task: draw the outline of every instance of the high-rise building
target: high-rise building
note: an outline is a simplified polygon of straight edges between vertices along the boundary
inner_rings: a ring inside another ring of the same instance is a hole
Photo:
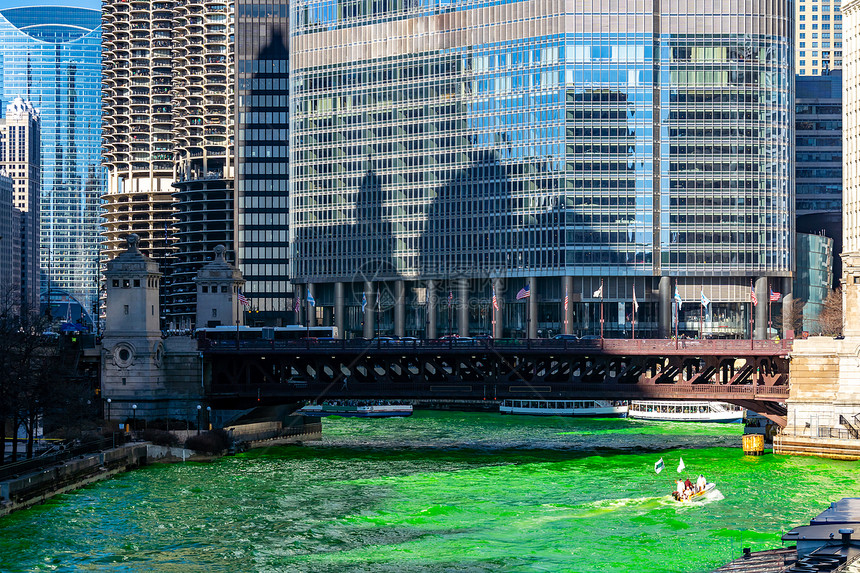
[[[9,177],[4,169],[0,167],[0,286],[0,312],[8,312],[18,307],[20,291],[20,274],[18,270],[20,266],[20,251],[14,248],[14,238],[19,232],[16,219],[20,220],[20,215],[16,216],[16,211],[13,200],[14,194],[13,180]]]
[[[767,289],[789,294],[794,262],[792,2],[749,5],[738,14],[738,3],[716,0],[706,10],[698,3],[609,2],[563,4],[549,0],[423,3],[301,2],[291,3],[291,195],[292,275],[302,292],[313,293],[310,321],[332,321],[349,335],[495,332],[495,336],[545,336],[557,332],[619,335],[670,335],[675,291],[683,301],[679,319],[681,331],[717,336],[748,335],[755,291],[755,336],[767,336]],[[710,301],[701,327],[698,313],[703,297]]]
[[[833,259],[832,276],[837,286],[841,276],[842,212],[842,162],[843,158],[842,137],[842,74],[840,69],[820,76],[797,76],[796,81],[796,104],[795,111],[796,137],[795,156],[797,233],[822,234],[833,239]],[[816,245],[816,252],[821,251],[820,247]]]
[[[841,0],[796,0],[795,7],[796,73],[801,76],[820,75],[830,70],[843,68],[843,37]]]
[[[236,176],[237,202],[235,211],[237,262],[246,280],[245,293],[252,305],[252,321],[276,325],[294,321],[290,278],[289,197],[289,144],[290,136],[288,23],[286,3],[275,0],[236,0],[237,22],[236,48],[237,72],[236,157],[237,171]]]
[[[191,326],[195,315],[196,289],[193,278],[218,244],[233,245],[233,206],[234,32],[233,3],[229,1],[185,1],[113,0],[104,3],[103,17],[105,60],[105,161],[109,172],[108,188],[103,208],[105,244],[102,257],[108,261],[122,251],[127,234],[139,234],[139,250],[160,264],[164,273],[162,299],[165,326],[175,328]]]
[[[174,1],[168,0],[161,2],[116,0],[104,2],[102,14],[104,62],[104,153],[108,174],[108,184],[102,207],[104,238],[102,258],[107,261],[123,251],[126,236],[132,233],[139,235],[139,250],[166,269],[172,253],[174,158],[172,97]]]
[[[225,0],[189,0],[175,5],[174,32],[173,138],[175,166],[175,203],[176,251],[166,290],[165,313],[174,327],[187,328],[195,322],[197,290],[195,277],[217,245],[233,245],[234,109],[235,64],[233,3]]]
[[[843,310],[843,334],[849,338],[860,336],[860,91],[860,16],[860,0],[847,0],[842,7],[845,18],[845,48],[843,88],[843,184],[842,220],[843,232],[842,258]]]
[[[104,187],[104,171],[101,165],[101,41],[100,14],[98,10],[53,6],[34,6],[30,7],[0,9],[0,108],[5,112],[6,106],[17,98],[29,102],[40,112],[41,124],[40,262],[42,291],[58,289],[70,294],[89,312],[93,307],[98,295],[99,199]]]
[[[18,98],[7,106],[5,117],[0,120],[0,172],[4,172],[12,178],[13,186],[12,205],[17,212],[16,218],[21,224],[14,230],[19,236],[20,248],[16,249],[17,257],[14,283],[18,298],[17,303],[25,311],[38,312],[40,288],[39,274],[40,232],[40,208],[39,195],[41,179],[41,141],[39,112],[29,103]],[[6,233],[5,238],[11,241],[12,236]]]

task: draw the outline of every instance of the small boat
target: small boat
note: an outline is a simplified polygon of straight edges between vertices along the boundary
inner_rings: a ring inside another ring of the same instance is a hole
[[[531,400],[505,399],[500,406],[500,414],[538,415],[549,416],[583,416],[606,417],[626,417],[628,407],[626,402],[603,400]]]
[[[346,417],[381,418],[388,417],[404,417],[411,416],[413,412],[413,406],[408,404],[344,404],[326,402],[322,404],[312,404],[306,405],[295,412],[300,415],[322,417],[332,415]]]
[[[694,402],[690,401],[632,401],[629,406],[628,417],[646,420],[696,422],[738,423],[744,419],[745,408],[724,402],[700,401]]]
[[[694,492],[688,496],[682,498],[677,491],[673,491],[671,495],[677,501],[682,503],[686,503],[697,500],[702,498],[715,489],[716,485],[714,483],[708,482],[703,489]]]

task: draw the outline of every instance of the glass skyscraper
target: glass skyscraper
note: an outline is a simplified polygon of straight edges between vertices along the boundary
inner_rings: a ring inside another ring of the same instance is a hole
[[[289,209],[289,65],[287,4],[278,0],[237,0],[236,68],[238,76],[236,128],[237,132],[236,173],[237,204],[236,209],[236,240],[239,266],[246,280],[245,293],[252,303],[250,321],[277,325],[293,321],[288,227]]]
[[[493,332],[497,336],[545,336],[554,332],[597,333],[601,314],[608,333],[646,335],[668,335],[674,323],[673,293],[685,301],[678,316],[680,331],[739,337],[749,332],[751,288],[765,302],[768,288],[788,293],[794,264],[792,3],[785,1],[747,3],[740,14],[735,2],[523,0],[518,2],[301,0],[291,3],[291,226],[293,281],[315,295],[312,321],[332,321],[354,335]],[[755,334],[765,336],[766,304],[756,306]],[[712,302],[700,327],[699,302],[703,293]],[[529,284],[530,297],[517,296]]]
[[[98,10],[53,6],[0,9],[0,111],[18,97],[40,109],[41,121],[41,280],[42,290],[60,289],[73,295],[87,311],[92,311],[98,292],[99,213],[98,206],[105,182],[101,159],[101,17]]]

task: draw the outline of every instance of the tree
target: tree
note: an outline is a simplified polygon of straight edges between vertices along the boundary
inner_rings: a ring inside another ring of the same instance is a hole
[[[841,287],[831,291],[823,303],[823,307],[818,317],[821,334],[835,336],[842,335],[843,319],[842,296]]]

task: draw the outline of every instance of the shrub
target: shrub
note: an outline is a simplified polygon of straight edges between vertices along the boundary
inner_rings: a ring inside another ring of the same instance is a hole
[[[179,445],[179,440],[177,436],[167,431],[157,429],[149,428],[142,433],[142,436],[145,441],[151,442],[156,445],[170,447]]]
[[[186,439],[185,443],[185,447],[194,451],[212,454],[217,454],[227,449],[230,444],[230,439],[228,434],[223,430],[219,429],[192,436]]]

